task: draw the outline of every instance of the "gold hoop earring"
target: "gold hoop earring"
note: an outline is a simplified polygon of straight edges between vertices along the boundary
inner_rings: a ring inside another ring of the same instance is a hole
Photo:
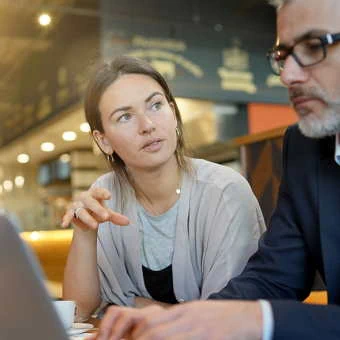
[[[114,153],[110,154],[106,154],[106,159],[109,161],[107,162],[114,163],[115,162],[114,155]]]

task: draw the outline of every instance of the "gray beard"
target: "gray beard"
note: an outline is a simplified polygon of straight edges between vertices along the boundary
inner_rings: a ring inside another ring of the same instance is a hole
[[[313,115],[300,118],[299,123],[298,121],[298,126],[301,132],[306,136],[312,138],[320,138],[328,136],[334,135],[340,132],[340,114],[333,109],[330,108],[326,110],[325,109],[325,113],[323,117],[319,118]]]

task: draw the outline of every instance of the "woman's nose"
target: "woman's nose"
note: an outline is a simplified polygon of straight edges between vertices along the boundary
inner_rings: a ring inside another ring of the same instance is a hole
[[[155,130],[155,125],[151,118],[146,115],[147,114],[143,114],[139,116],[139,127],[140,134],[149,134]]]

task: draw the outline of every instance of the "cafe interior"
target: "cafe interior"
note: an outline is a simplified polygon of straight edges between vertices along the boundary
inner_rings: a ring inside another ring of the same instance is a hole
[[[152,0],[146,2],[133,0],[0,0],[0,213],[10,217],[23,239],[34,251],[43,269],[48,290],[53,298],[60,299],[62,295],[63,272],[73,232],[72,227],[61,229],[61,220],[72,199],[80,192],[87,189],[100,175],[110,171],[105,159],[91,137],[89,126],[84,117],[83,97],[89,75],[97,64],[123,54],[138,57],[147,61],[159,71],[169,83],[178,103],[184,124],[184,134],[190,155],[231,167],[247,178],[259,202],[267,223],[275,206],[281,172],[282,137],[287,126],[296,122],[295,114],[289,105],[286,91],[276,76],[272,75],[265,59],[266,52],[275,39],[275,10],[266,5],[265,1],[252,0],[226,1],[175,0],[164,2]],[[326,303],[327,294],[317,286],[307,302]]]

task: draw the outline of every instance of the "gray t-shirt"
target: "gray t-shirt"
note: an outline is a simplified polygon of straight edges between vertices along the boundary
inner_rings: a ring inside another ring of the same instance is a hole
[[[141,244],[141,255],[142,265],[152,270],[158,271],[167,267],[171,264],[174,250],[174,244],[176,227],[176,223],[178,211],[178,201],[169,209],[169,210],[162,214],[157,216],[154,216],[148,213],[141,204],[138,204],[138,218],[140,222]]]

